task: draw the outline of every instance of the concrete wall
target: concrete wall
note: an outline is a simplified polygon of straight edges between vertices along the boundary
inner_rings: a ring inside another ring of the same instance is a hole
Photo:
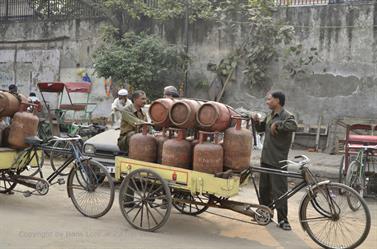
[[[105,91],[104,80],[96,77],[93,67],[92,53],[99,45],[101,41],[99,30],[103,21],[99,20],[66,20],[68,21],[44,22],[16,22],[0,25],[0,89],[7,89],[9,84],[14,83],[19,87],[21,93],[28,95],[29,91],[37,91],[36,86],[37,82],[51,82],[55,81],[70,82],[74,82],[81,81],[83,74],[88,73],[92,81],[92,93],[90,101],[98,104],[94,116],[107,116],[110,112],[110,105],[113,100],[112,96],[107,96]],[[77,94],[73,94],[73,100],[79,102],[86,101],[86,96]],[[52,105],[56,104],[56,95],[50,94],[47,96]]]
[[[318,47],[321,61],[311,68],[313,73],[292,79],[288,79],[281,69],[282,63],[273,66],[270,73],[272,81],[265,85],[251,87],[246,82],[240,68],[236,73],[232,82],[226,92],[223,100],[232,106],[267,112],[264,102],[264,96],[270,89],[281,89],[287,93],[287,108],[296,114],[305,124],[316,124],[319,116],[323,115],[323,122],[327,123],[336,118],[345,116],[366,117],[375,116],[377,109],[375,102],[377,95],[376,65],[377,55],[377,6],[366,4],[361,5],[339,5],[281,8],[275,17],[286,21],[297,27],[297,41],[303,44],[305,48]],[[25,93],[34,88],[37,81],[77,81],[82,78],[78,73],[84,71],[89,74],[93,82],[93,93],[91,101],[99,103],[95,116],[108,116],[112,97],[105,96],[104,79],[97,79],[93,71],[92,53],[100,43],[99,29],[103,20],[70,20],[59,22],[40,22],[0,24],[0,85],[2,89],[12,82],[16,82]],[[208,97],[208,90],[197,86],[212,82],[216,75],[206,70],[208,62],[217,63],[224,58],[240,39],[229,35],[227,31],[212,23],[197,23],[190,25],[189,44],[189,52],[193,60],[189,75],[190,82],[189,96],[203,98]],[[183,22],[178,21],[155,27],[157,32],[171,43],[185,44],[184,28]]]

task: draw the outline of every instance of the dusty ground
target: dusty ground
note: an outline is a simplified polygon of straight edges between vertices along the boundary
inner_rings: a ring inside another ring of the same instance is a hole
[[[55,249],[66,248],[72,249],[79,248],[135,248],[140,249],[144,248],[205,249],[214,248],[218,249],[239,248],[318,248],[303,231],[298,221],[298,208],[303,192],[296,195],[289,202],[289,217],[294,231],[288,232],[278,229],[274,223],[265,227],[231,220],[208,213],[204,213],[198,217],[183,216],[174,210],[167,224],[160,230],[154,233],[142,232],[132,229],[120,213],[117,196],[113,207],[107,215],[99,219],[86,218],[77,212],[70,200],[67,196],[65,186],[54,185],[47,196],[41,197],[33,196],[25,199],[21,194],[9,195],[0,195],[0,248],[28,248],[32,249],[41,248]],[[367,200],[372,214],[372,229],[366,241],[360,248],[374,248],[377,243],[377,202],[373,200]],[[255,195],[250,187],[242,189],[237,199],[242,201],[255,202]],[[247,217],[223,210],[209,209],[208,211],[249,222]],[[325,154],[310,155],[314,162],[318,161],[327,164],[331,162],[335,164],[338,158],[326,159]]]

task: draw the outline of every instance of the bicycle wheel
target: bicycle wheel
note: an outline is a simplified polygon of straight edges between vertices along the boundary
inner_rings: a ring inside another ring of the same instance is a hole
[[[167,221],[170,215],[171,209],[171,195],[169,187],[164,179],[152,170],[144,169],[139,169],[130,173],[122,182],[119,193],[119,201],[121,212],[130,225],[139,230],[146,231],[155,231],[164,225]]]
[[[15,160],[13,164],[15,169],[16,167],[18,171],[24,175],[30,176],[34,176],[41,171],[44,163],[45,153],[44,155],[43,151],[39,150],[38,149],[33,147],[30,147],[25,149],[18,153]]]
[[[11,177],[19,174],[16,170],[5,170],[0,172],[0,177],[1,175],[2,180],[0,180],[0,193],[3,194],[7,194],[9,193],[16,187],[17,183],[10,180]]]
[[[68,158],[72,156],[72,155],[65,152],[62,150],[69,151],[71,150],[71,145],[70,141],[60,140],[56,140],[58,141],[55,141],[52,147],[54,148],[50,151],[50,163],[51,167],[55,172],[67,159]],[[72,167],[70,166],[69,166],[60,173],[59,175],[63,176],[67,176],[70,172]]]
[[[329,183],[313,188],[303,199],[300,206],[300,221],[303,228],[314,241],[319,245],[325,248],[355,248],[363,243],[369,233],[371,225],[371,219],[370,212],[366,203],[355,190],[343,184],[337,183]],[[360,208],[354,211],[348,203],[348,198],[357,199],[361,204]]]
[[[207,205],[209,201],[209,198],[205,196],[201,196],[197,195],[193,196],[190,192],[174,192],[172,198],[173,196],[173,205],[177,210],[183,214],[185,214],[195,216],[200,214],[206,211],[209,207]],[[194,204],[188,202],[197,202],[202,203],[202,205]]]
[[[98,218],[106,214],[111,208],[114,200],[115,190],[113,181],[110,175],[102,164],[92,159],[87,159],[80,162],[76,162],[74,167],[71,170],[68,177],[67,186],[68,194],[77,210],[85,216],[93,218]]]
[[[363,197],[364,189],[364,181],[365,181],[364,177],[360,175],[360,170],[361,164],[357,161],[353,161],[349,166],[347,172],[346,179],[345,181],[346,185],[351,187],[359,193],[361,197]],[[354,200],[349,199],[349,204],[352,208],[356,210],[360,207],[360,203],[354,201],[356,200]]]
[[[345,156],[343,155],[341,159],[340,165],[339,168],[338,182],[341,183],[345,183],[345,179],[344,175],[345,171]]]

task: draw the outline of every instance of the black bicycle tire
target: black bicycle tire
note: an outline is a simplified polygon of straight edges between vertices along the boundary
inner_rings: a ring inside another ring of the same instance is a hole
[[[371,218],[370,211],[364,199],[360,197],[360,195],[352,188],[344,184],[332,182],[325,184],[328,185],[336,186],[346,189],[342,192],[350,191],[360,200],[361,204],[365,211],[366,219],[365,229],[359,239],[352,245],[343,249],[351,249],[356,248],[364,242],[368,235],[370,231],[371,225]],[[323,187],[323,185],[312,189],[311,193],[307,193],[304,197],[301,203],[299,211],[300,217],[300,221],[304,230],[305,230],[311,239],[316,243],[324,248],[334,249],[337,247],[330,247],[326,245],[321,242],[314,236],[312,231],[308,225],[308,222],[304,222],[301,220],[306,220],[306,209],[308,205],[311,201],[312,197],[317,189]]]
[[[87,159],[85,160],[90,160],[91,165],[92,163],[101,168],[101,172],[105,172],[106,178],[109,184],[109,187],[111,190],[110,200],[106,207],[103,211],[99,213],[94,215],[85,213],[85,211],[81,208],[76,199],[75,196],[72,191],[73,191],[72,184],[73,186],[73,180],[76,174],[76,171],[80,168],[77,166],[73,167],[70,172],[68,177],[67,184],[67,188],[68,194],[76,209],[82,214],[87,217],[94,218],[98,218],[104,216],[111,208],[113,204],[115,196],[115,188],[114,183],[111,176],[103,165],[97,161],[92,159]]]

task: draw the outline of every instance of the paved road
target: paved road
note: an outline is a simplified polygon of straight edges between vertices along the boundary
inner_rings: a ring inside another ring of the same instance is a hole
[[[21,194],[9,195],[0,195],[0,248],[39,248],[54,249],[67,248],[71,249],[82,248],[107,248],[111,249],[120,248],[144,249],[143,248],[205,249],[214,248],[218,249],[241,248],[288,248],[292,249],[311,248],[318,248],[303,231],[298,223],[297,217],[299,201],[303,193],[300,193],[289,202],[289,216],[293,228],[291,232],[284,231],[271,224],[265,227],[229,220],[209,213],[205,213],[198,217],[190,217],[173,212],[169,221],[162,229],[154,233],[141,232],[131,228],[121,214],[116,200],[112,209],[107,215],[99,219],[92,219],[83,217],[76,211],[66,193],[65,186],[53,186],[48,195],[44,197],[36,197],[24,198]],[[374,248],[377,243],[377,201],[368,201],[372,214],[372,229],[367,241],[359,248]],[[237,199],[244,201],[254,201],[251,188],[243,188]],[[212,212],[248,221],[247,217],[224,210],[208,209]]]

